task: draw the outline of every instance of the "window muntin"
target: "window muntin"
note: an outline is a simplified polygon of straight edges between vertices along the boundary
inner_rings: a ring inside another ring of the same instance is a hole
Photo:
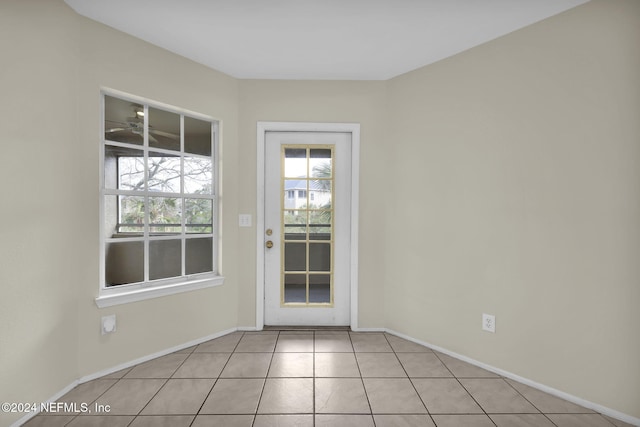
[[[102,216],[103,272],[101,294],[107,294],[113,290],[134,289],[171,283],[188,282],[216,276],[216,248],[217,244],[215,159],[218,123],[214,120],[181,110],[103,93],[104,107]]]

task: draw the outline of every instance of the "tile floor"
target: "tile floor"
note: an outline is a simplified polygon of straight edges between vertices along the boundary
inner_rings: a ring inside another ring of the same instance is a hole
[[[304,330],[259,332],[236,332],[80,385],[58,401],[85,404],[92,414],[63,413],[41,414],[26,423],[28,427],[86,426],[125,427],[163,426],[172,427],[236,426],[249,427],[287,426],[346,427],[369,426],[386,427],[420,426],[457,427],[464,426],[607,427],[628,425],[392,335],[383,333],[358,333],[330,330]],[[96,405],[110,405],[110,412],[95,412]]]

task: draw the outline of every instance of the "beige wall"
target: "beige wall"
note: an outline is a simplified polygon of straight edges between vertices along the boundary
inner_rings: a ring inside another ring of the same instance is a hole
[[[68,237],[78,219],[60,206],[60,202],[71,203],[75,198],[77,187],[73,175],[67,172],[74,169],[75,97],[68,89],[77,77],[72,48],[74,15],[56,5],[42,2],[39,15],[32,14],[35,5],[17,1],[8,1],[0,4],[0,144],[3,152],[0,158],[1,206],[0,215],[0,397],[1,402],[23,402],[46,399],[78,377],[78,326],[75,278],[69,273],[75,269],[75,240]],[[0,412],[0,426],[21,415]]]
[[[386,327],[636,417],[640,398],[640,309],[640,185],[640,56],[638,52],[640,3],[634,0],[597,0],[456,56],[386,82],[344,82],[236,80],[74,14],[61,0],[8,0],[0,3],[0,99],[3,199],[0,221],[0,284],[0,395],[3,401],[38,401],[47,399],[74,380],[118,364],[230,328],[255,326],[255,228],[237,228],[237,213],[256,214],[256,121],[356,122],[361,124],[359,327]],[[104,309],[95,307],[99,276],[98,191],[99,87],[109,87],[217,117],[223,121],[222,164],[222,272],[226,278],[225,286]],[[99,332],[100,316],[114,313],[118,316],[118,333],[103,337]],[[485,312],[497,315],[497,334],[480,331],[480,315]],[[0,425],[17,420],[17,414],[0,414]]]
[[[0,301],[0,397],[3,402],[37,402],[46,400],[77,379],[162,350],[237,326],[237,186],[238,81],[77,15],[60,0],[11,0],[0,3],[0,108],[2,149],[0,173],[3,181],[0,248],[2,297]],[[223,286],[99,310],[95,304],[99,281],[99,235],[98,230],[99,182],[99,88],[108,87],[216,117],[222,120],[223,203],[221,269],[227,280]],[[100,317],[107,314],[117,314],[118,333],[100,336]],[[24,414],[0,414],[0,425],[8,425]]]
[[[237,262],[235,257],[237,237],[236,164],[238,160],[237,140],[238,100],[237,80],[79,16],[77,30],[78,37],[79,79],[77,86],[79,110],[79,140],[77,155],[86,162],[86,174],[81,191],[85,198],[79,202],[87,206],[84,236],[83,264],[88,266],[78,291],[79,303],[80,374],[85,375],[152,353],[224,330],[235,327],[237,323]],[[95,165],[99,164],[97,144],[84,141],[95,141],[99,131],[96,119],[99,115],[99,91],[101,87],[111,88],[219,118],[222,122],[222,193],[219,201],[224,205],[221,231],[222,249],[221,272],[226,278],[224,286],[99,310],[92,301],[98,289],[86,283],[96,283],[99,258],[98,209],[97,191],[99,187],[97,169]],[[113,313],[117,314],[118,330],[115,334],[103,336],[97,333],[101,316]]]
[[[389,81],[390,140],[396,145],[390,168],[398,184],[388,197],[386,247],[387,274],[385,278],[386,326],[392,329],[590,401],[640,418],[640,83],[640,2],[630,0],[594,1],[454,57]],[[482,312],[496,315],[497,334],[480,331]]]

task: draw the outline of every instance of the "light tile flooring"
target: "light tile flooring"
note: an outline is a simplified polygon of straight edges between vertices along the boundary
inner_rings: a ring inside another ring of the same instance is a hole
[[[261,331],[259,332],[236,332],[80,385],[58,401],[87,405],[92,414],[63,413],[41,414],[26,423],[28,427],[86,426],[129,427],[157,426],[170,427],[238,426],[247,427],[289,426],[344,427],[369,426],[385,427],[422,426],[455,427],[466,426],[607,427],[628,425],[403,339],[384,333],[358,333],[330,330]],[[95,412],[96,405],[109,405],[110,412]]]

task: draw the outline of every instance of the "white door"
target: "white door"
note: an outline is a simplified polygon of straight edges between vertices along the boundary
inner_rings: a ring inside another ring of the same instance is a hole
[[[264,320],[266,325],[301,325],[316,326],[349,325],[350,317],[351,159],[351,133],[317,132],[267,132],[265,139],[265,206],[264,249],[265,295]]]

